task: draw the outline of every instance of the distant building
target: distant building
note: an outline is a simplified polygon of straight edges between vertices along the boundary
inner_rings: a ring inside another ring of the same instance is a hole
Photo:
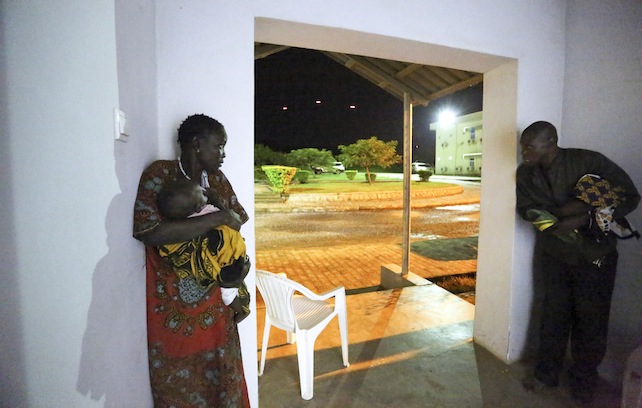
[[[477,112],[457,117],[447,123],[442,122],[430,123],[430,129],[436,131],[435,145],[435,158],[434,171],[435,175],[475,177],[481,177],[482,165],[482,139],[483,134],[482,119],[482,111]]]

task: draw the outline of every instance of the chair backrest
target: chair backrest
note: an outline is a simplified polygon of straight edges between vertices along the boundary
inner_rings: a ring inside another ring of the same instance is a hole
[[[282,276],[269,272],[261,270],[257,270],[256,275],[256,280],[257,286],[266,306],[266,313],[274,325],[280,328],[291,332],[295,332],[295,317],[291,305],[292,298],[295,291],[299,290],[299,284]]]

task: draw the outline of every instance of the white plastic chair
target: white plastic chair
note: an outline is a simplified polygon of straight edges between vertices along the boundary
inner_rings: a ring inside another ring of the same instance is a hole
[[[300,382],[301,386],[301,395],[304,400],[310,400],[313,396],[314,364],[314,346],[316,339],[320,333],[334,317],[338,317],[341,341],[342,355],[344,366],[349,367],[348,356],[347,320],[345,287],[339,287],[325,293],[318,295],[302,285],[285,277],[267,271],[257,270],[256,277],[257,286],[266,306],[265,323],[261,353],[259,376],[263,374],[265,363],[270,327],[274,326],[287,332],[287,343],[294,343],[296,338]],[[326,300],[334,297],[334,304]]]

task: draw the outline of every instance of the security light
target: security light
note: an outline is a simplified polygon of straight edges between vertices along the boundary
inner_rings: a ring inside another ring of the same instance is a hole
[[[456,113],[449,109],[444,109],[439,112],[439,114],[438,119],[441,125],[449,125],[454,123],[456,118]]]

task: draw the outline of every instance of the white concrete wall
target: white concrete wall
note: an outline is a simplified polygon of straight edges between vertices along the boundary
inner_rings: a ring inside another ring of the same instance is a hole
[[[122,195],[116,164],[121,153],[114,142],[112,109],[118,105],[114,2],[104,1],[43,2],[39,1],[2,2],[3,69],[2,104],[3,131],[2,142],[2,200],[4,211],[2,237],[3,256],[2,277],[7,280],[2,286],[2,385],[0,405],[15,407],[80,407],[103,406],[111,401],[117,406],[141,406],[149,403],[145,393],[145,317],[139,256],[125,255],[122,263],[113,260],[123,255],[114,252],[128,242],[127,225],[131,225],[131,199]]]
[[[485,170],[494,174],[483,186],[477,308],[475,335],[478,341],[508,362],[518,358],[526,340],[531,289],[529,229],[514,218],[514,170],[517,163],[517,133],[531,122],[543,118],[562,125],[563,142],[580,141],[589,131],[603,135],[607,130],[582,98],[594,92],[591,73],[619,73],[632,69],[627,60],[605,63],[588,61],[588,53],[575,54],[565,46],[565,24],[569,24],[569,42],[588,50],[595,41],[605,53],[633,28],[618,28],[616,21],[635,18],[635,0],[619,2],[621,9],[601,10],[596,0],[588,8],[573,0],[567,20],[564,0],[516,3],[510,0],[462,1],[456,14],[447,2],[418,0],[370,2],[329,0],[323,3],[296,0],[230,2],[219,0],[186,2],[141,0],[112,2],[70,1],[53,5],[34,1],[2,2],[2,123],[5,130],[0,151],[3,180],[0,197],[10,217],[2,217],[2,245],[4,251],[2,299],[3,305],[2,329],[2,404],[12,406],[150,406],[145,345],[144,284],[142,248],[130,238],[132,198],[142,167],[154,158],[175,156],[175,129],[184,117],[195,112],[210,114],[223,122],[230,137],[224,169],[253,218],[253,180],[251,147],[253,143],[253,43],[255,39],[485,72],[492,86],[485,86],[485,116],[498,118],[486,125]],[[240,325],[252,404],[257,407],[255,316]],[[119,105],[129,115],[131,139],[127,144],[116,144],[112,137],[112,108]],[[623,261],[632,272],[621,274],[617,290],[632,298],[641,281],[631,275],[640,265],[631,260]],[[608,100],[627,106],[620,99],[639,101],[639,82],[618,85]],[[597,136],[589,140],[632,171],[632,152],[603,146]],[[623,121],[618,133],[629,143],[637,143],[634,130],[639,128],[640,115]],[[254,253],[254,226],[252,220],[243,230],[250,254]],[[574,66],[588,69],[591,80],[583,82],[568,74]],[[622,58],[630,51],[639,53],[639,42],[612,51]],[[616,318],[614,324],[627,336],[632,321]],[[514,111],[500,112],[506,105],[502,98],[516,101]],[[609,23],[595,25],[594,19],[606,13]],[[565,83],[565,51],[570,54]],[[562,123],[562,102],[569,112]],[[623,245],[623,257],[635,250]],[[599,109],[605,120],[611,111]],[[631,304],[618,302],[619,311]],[[599,84],[613,85],[607,77]]]
[[[114,1],[71,1],[55,3],[26,1],[2,3],[2,131],[2,201],[6,216],[2,218],[2,317],[0,405],[10,407],[138,407],[151,406],[147,365],[144,281],[141,246],[131,237],[133,199],[141,168],[157,154],[156,130],[155,39],[153,2],[119,2],[120,21],[116,24]],[[132,139],[126,144],[113,140],[113,108],[119,106],[129,114],[128,130]],[[116,36],[122,41],[117,54],[121,61],[131,61],[131,65],[117,63]]]
[[[573,0],[568,2],[566,61],[564,89],[564,115],[560,137],[562,146],[588,148],[604,153],[627,171],[640,191],[642,191],[642,168],[640,157],[642,147],[642,2],[634,0],[625,0],[614,2],[604,2],[597,0]],[[624,361],[630,352],[642,343],[642,302],[639,297],[642,292],[642,259],[641,255],[642,242],[633,240],[619,242],[620,259],[612,306],[607,357],[600,369],[605,376],[618,382],[622,375]],[[642,225],[642,208],[638,208],[629,218],[640,229]]]

